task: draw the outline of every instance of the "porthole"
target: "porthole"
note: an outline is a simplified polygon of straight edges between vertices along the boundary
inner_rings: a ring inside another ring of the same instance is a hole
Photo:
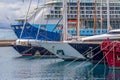
[[[19,26],[16,26],[16,29],[19,29]]]
[[[31,28],[29,27],[31,26],[26,26],[27,29]]]

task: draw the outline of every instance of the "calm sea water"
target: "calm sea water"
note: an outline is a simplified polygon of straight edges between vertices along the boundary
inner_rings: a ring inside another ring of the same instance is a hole
[[[107,65],[102,64],[96,65],[89,62],[85,62],[76,61],[78,62],[64,61],[63,60],[56,58],[47,58],[29,57],[20,57],[20,56],[13,48],[9,47],[1,47],[0,50],[0,80],[120,80],[120,72],[118,69],[117,71],[111,70],[108,69]]]

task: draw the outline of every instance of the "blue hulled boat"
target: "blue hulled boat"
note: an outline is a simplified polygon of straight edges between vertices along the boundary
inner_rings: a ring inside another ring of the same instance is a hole
[[[37,34],[38,30],[38,28],[33,27],[31,24],[27,23],[26,23],[24,27],[24,31],[23,28],[23,24],[16,24],[15,26],[15,24],[11,26],[15,33],[20,40],[20,38],[23,39],[37,39],[43,41],[41,40],[48,41],[60,41],[60,33],[57,33],[48,31],[41,29],[39,29],[39,34]],[[42,54],[48,55],[52,55],[52,53],[51,53],[45,49],[41,47],[35,46],[34,47],[30,45],[29,46],[21,45],[14,45],[13,47],[23,56],[31,56],[35,55],[35,53],[39,51],[40,55],[44,55]],[[22,32],[23,29],[23,34]]]

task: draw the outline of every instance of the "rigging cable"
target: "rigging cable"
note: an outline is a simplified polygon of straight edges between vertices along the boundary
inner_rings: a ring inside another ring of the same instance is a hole
[[[110,53],[116,44],[103,56],[103,57],[92,69],[87,73],[90,74],[90,72],[94,70],[97,65],[100,64],[101,61]],[[108,44],[107,48],[109,46]]]
[[[28,14],[29,13],[32,1],[33,0],[30,0],[29,7],[28,5],[28,10],[26,14],[26,15],[23,26],[21,33],[20,32],[20,37],[19,38],[21,39],[23,34],[23,30],[24,31],[27,20]]]
[[[60,18],[52,31],[53,33],[54,31],[59,24],[62,20],[63,16],[60,17],[62,18]],[[40,25],[39,23],[39,28],[36,36],[36,40],[37,40],[39,35],[41,26]],[[50,19],[48,18],[45,25],[46,27]],[[46,37],[46,39],[53,40],[51,39],[50,39]],[[51,10],[53,6],[51,6],[50,9]],[[40,34],[40,35],[45,36],[41,34]],[[45,30],[45,32],[46,32],[46,31]],[[45,37],[44,36],[44,38],[45,38]]]

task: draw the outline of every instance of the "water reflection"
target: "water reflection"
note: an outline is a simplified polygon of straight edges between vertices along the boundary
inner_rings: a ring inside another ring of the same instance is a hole
[[[109,70],[107,65],[102,64],[96,65],[89,62],[81,62],[79,61],[72,63],[69,61],[64,61],[60,59],[56,58],[45,58],[27,57],[17,57],[18,55],[12,51],[11,52],[11,48],[9,49],[5,49],[6,53],[2,54],[0,54],[0,80],[114,80],[112,79],[119,80],[120,78],[120,71],[118,70],[112,71],[114,70]],[[95,68],[93,67],[96,66]],[[2,50],[4,50],[3,48]]]
[[[108,75],[107,76],[107,80],[120,80],[120,70],[116,70],[110,69]]]
[[[77,62],[79,61],[72,63],[69,61],[64,61],[60,59],[39,59],[38,58],[36,59],[30,58],[26,59],[28,58],[22,59],[24,58],[19,58],[18,60],[17,58],[17,62],[20,63],[16,65],[16,69],[14,71],[14,75],[15,73],[14,78],[17,79],[15,78],[20,79],[27,79],[44,80],[85,80],[102,79],[106,79],[107,74],[108,74],[108,70],[107,70],[108,68],[105,69],[104,66],[106,65],[101,65],[103,64],[97,66],[94,70],[90,72],[90,71],[93,67],[94,65],[92,63],[88,62]],[[106,73],[104,73],[105,71]]]

